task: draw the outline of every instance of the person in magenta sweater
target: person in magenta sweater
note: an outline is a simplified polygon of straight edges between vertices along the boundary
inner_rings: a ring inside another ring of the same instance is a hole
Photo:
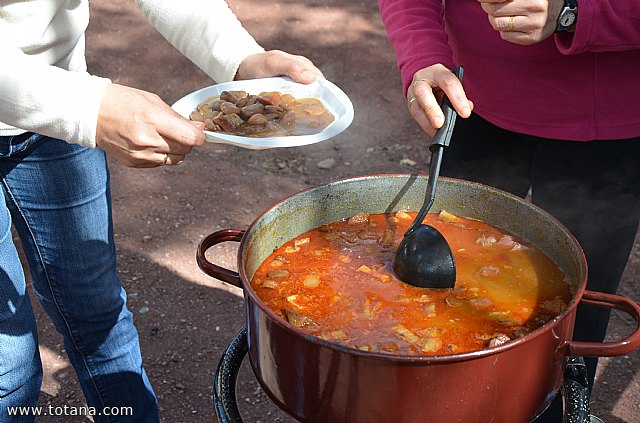
[[[559,219],[576,237],[585,251],[589,268],[588,289],[611,293],[616,292],[637,232],[640,215],[640,41],[640,7],[632,0],[588,2],[581,0],[444,0],[379,0],[381,16],[395,51],[410,114],[430,137],[443,125],[444,117],[439,104],[445,92],[462,119],[457,120],[453,138],[443,157],[442,174],[494,186],[523,197],[530,193],[532,201]],[[580,305],[573,339],[599,341],[604,339],[609,318],[609,310]],[[597,366],[597,358],[586,358],[591,387]],[[465,68],[463,85],[449,71],[458,64]]]

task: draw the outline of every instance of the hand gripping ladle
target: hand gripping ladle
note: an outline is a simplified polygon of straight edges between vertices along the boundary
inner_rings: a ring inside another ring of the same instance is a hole
[[[425,199],[423,205],[412,224],[405,234],[396,253],[393,265],[393,269],[397,277],[404,282],[417,287],[444,289],[454,288],[456,276],[455,262],[451,249],[443,235],[433,227],[422,223],[435,199],[436,185],[442,159],[443,148],[449,145],[457,114],[446,95],[441,103],[445,117],[445,121],[443,125],[436,133],[430,147],[431,159]],[[459,66],[452,71],[461,82],[463,74],[463,68]]]

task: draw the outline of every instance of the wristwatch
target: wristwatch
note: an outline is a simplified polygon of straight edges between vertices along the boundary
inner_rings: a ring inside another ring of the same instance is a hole
[[[560,13],[557,21],[556,32],[574,32],[578,17],[577,4],[577,0],[564,0],[564,5]]]

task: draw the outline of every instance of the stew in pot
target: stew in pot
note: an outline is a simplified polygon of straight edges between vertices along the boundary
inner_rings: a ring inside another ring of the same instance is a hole
[[[358,213],[351,217],[308,231],[276,249],[259,267],[251,282],[252,287],[266,305],[292,325],[324,339],[361,350],[404,355],[437,355],[469,352],[499,345],[526,334],[548,322],[564,310],[572,296],[569,285],[559,267],[538,248],[502,230],[480,221],[453,215],[445,211],[428,214],[425,221],[443,234],[453,250],[457,269],[457,280],[453,290],[433,290],[411,286],[395,278],[392,269],[392,263],[397,247],[416,214],[401,211],[396,213],[372,214]]]

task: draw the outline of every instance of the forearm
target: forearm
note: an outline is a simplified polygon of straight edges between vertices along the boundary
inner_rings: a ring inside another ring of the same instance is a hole
[[[215,81],[222,82],[233,80],[238,67],[244,58],[252,54],[265,51],[244,28],[224,0],[185,0],[181,1],[167,0],[135,0],[138,7],[150,22],[167,40]]]
[[[95,147],[96,127],[102,94],[110,80],[93,76],[83,72],[72,72],[44,63],[41,59],[24,54],[20,49],[0,43],[0,56],[3,62],[0,71],[0,121],[17,128],[46,135],[89,147]]]
[[[401,71],[404,91],[406,92],[416,71],[437,63],[441,63],[450,68],[454,67],[452,53],[444,27],[444,10],[441,0],[379,0],[380,13],[386,28],[389,39],[395,50],[398,66]]]
[[[578,1],[578,23],[574,35],[560,34],[556,35],[556,45],[563,54],[575,54],[588,52],[624,51],[640,49],[640,3],[636,0],[610,0],[588,1]]]

